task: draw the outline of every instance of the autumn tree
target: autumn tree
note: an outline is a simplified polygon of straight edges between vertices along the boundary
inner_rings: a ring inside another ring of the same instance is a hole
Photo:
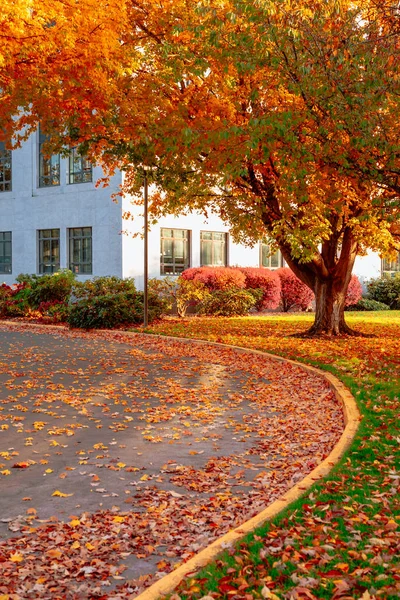
[[[383,0],[300,0],[203,0],[193,3],[182,0],[146,0],[131,2],[51,2],[47,0],[18,0],[25,13],[16,17],[9,26],[0,73],[2,111],[0,124],[10,135],[26,137],[40,120],[56,148],[76,144],[111,171],[117,166],[125,171],[125,191],[138,193],[142,183],[141,164],[157,166],[153,176],[159,192],[152,195],[151,211],[155,215],[212,209],[230,224],[237,241],[252,243],[268,235],[280,249],[291,270],[316,294],[316,314],[311,333],[350,333],[344,318],[345,298],[355,258],[370,249],[386,254],[400,248],[398,235],[399,199],[399,13],[394,3]]]

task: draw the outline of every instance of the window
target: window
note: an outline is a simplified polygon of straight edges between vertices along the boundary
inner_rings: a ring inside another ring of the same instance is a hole
[[[11,151],[6,149],[4,142],[0,142],[0,192],[11,191],[12,165],[12,156]]]
[[[48,139],[46,135],[41,132],[40,127],[39,130],[39,187],[47,187],[60,185],[60,156],[59,154],[48,156],[43,151],[43,146]]]
[[[173,229],[161,228],[161,242],[160,265],[160,271],[161,275],[178,275],[190,266],[190,233],[188,230],[178,229]]]
[[[52,273],[58,270],[60,266],[60,229],[47,229],[45,230],[39,230],[38,234],[39,252],[39,274]]]
[[[227,233],[203,231],[200,234],[200,242],[201,266],[227,266]]]
[[[271,248],[270,244],[266,243],[260,243],[260,266],[268,268],[273,269],[279,268],[283,266],[283,259],[281,253],[279,249],[274,252],[271,252]]]
[[[69,162],[68,183],[70,184],[92,182],[92,165],[89,160],[85,157],[79,154],[77,148],[71,148],[69,155]]]
[[[0,232],[0,274],[10,274],[12,271],[12,232]]]
[[[395,274],[400,272],[400,253],[398,253],[397,257],[395,260],[383,259],[382,262],[382,274],[385,275],[394,276]]]
[[[73,228],[69,229],[69,269],[77,274],[92,274],[92,227],[83,227],[81,228]]]

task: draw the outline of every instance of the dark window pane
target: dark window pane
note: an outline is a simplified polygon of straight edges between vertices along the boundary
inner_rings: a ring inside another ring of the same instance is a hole
[[[12,158],[12,154],[10,150],[6,149],[4,142],[0,142],[0,192],[11,191],[12,171],[12,166],[11,162]]]
[[[60,155],[58,154],[48,156],[43,149],[48,137],[39,129],[39,187],[48,187],[60,185]]]
[[[69,229],[69,268],[74,272],[80,274],[88,274],[92,273],[92,227],[86,227],[84,228],[73,228]]]
[[[92,182],[92,165],[86,157],[79,155],[76,148],[71,148],[69,158],[69,163],[68,184]]]
[[[12,235],[11,232],[0,232],[0,274],[10,274],[12,271],[12,248],[11,239]]]
[[[59,245],[60,231],[59,229],[50,229],[46,230],[39,230],[38,234],[39,244],[39,273],[51,273],[57,271],[60,266],[60,249]]]

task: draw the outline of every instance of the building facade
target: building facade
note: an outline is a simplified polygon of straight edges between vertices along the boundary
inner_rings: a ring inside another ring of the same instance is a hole
[[[133,207],[128,196],[117,203],[110,199],[113,193],[118,192],[123,177],[119,172],[111,179],[108,187],[96,187],[96,183],[103,175],[101,168],[92,165],[73,150],[67,158],[57,155],[49,157],[43,152],[44,137],[39,130],[17,150],[10,152],[0,143],[0,282],[13,283],[19,273],[41,274],[53,272],[60,268],[71,268],[80,280],[95,276],[114,275],[120,277],[133,277],[139,290],[143,288],[143,238],[139,235],[143,228],[143,219],[140,207]],[[278,269],[283,263],[279,252],[271,253],[268,244],[261,243],[248,247],[234,243],[227,227],[215,214],[206,219],[203,215],[192,213],[186,216],[162,218],[149,232],[149,277],[177,276],[186,268],[194,266],[260,266]],[[380,276],[383,270],[392,273],[400,270],[400,261],[382,261],[375,252],[366,256],[357,258],[354,271],[363,281]],[[126,210],[134,214],[133,220],[123,220]]]

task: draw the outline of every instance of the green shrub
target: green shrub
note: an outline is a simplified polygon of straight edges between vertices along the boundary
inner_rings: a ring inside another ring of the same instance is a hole
[[[143,322],[143,306],[144,308],[143,292],[131,291],[126,291],[113,294],[107,294],[78,299],[75,303],[70,306],[69,312],[67,320],[71,327],[89,329],[100,328],[109,329],[117,327],[138,324]],[[158,297],[150,293],[148,299],[148,306],[149,322],[161,317],[164,312],[164,304]]]
[[[37,309],[41,303],[52,302],[67,303],[71,293],[75,280],[75,274],[71,271],[66,269],[62,269],[54,273],[41,275],[33,275],[21,274],[17,277],[17,281],[24,286],[25,294],[25,298],[31,308]]]
[[[75,282],[72,289],[72,300],[77,299],[84,298],[88,299],[111,294],[128,293],[132,293],[137,292],[133,278],[124,279],[114,276],[104,276],[102,277],[95,277],[82,282]]]
[[[361,298],[357,304],[348,306],[344,309],[347,311],[372,311],[389,310],[389,306],[387,304],[366,298]]]
[[[387,305],[392,309],[400,309],[400,273],[396,273],[394,277],[386,276],[371,280],[367,285],[368,292],[367,297],[372,300],[378,301]]]
[[[199,311],[202,314],[217,316],[225,316],[229,317],[246,315],[252,307],[256,304],[257,300],[254,294],[246,290],[240,289],[227,289],[225,290],[214,290],[203,302]]]

